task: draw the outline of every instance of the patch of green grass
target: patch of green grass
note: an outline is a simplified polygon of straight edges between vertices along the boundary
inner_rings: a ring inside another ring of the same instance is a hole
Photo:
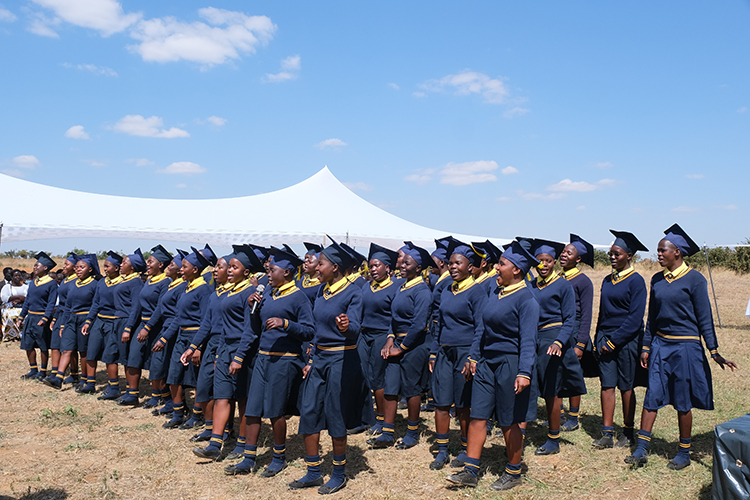
[[[62,451],[68,452],[81,450],[85,450],[94,449],[94,445],[90,442],[77,443],[69,444]]]

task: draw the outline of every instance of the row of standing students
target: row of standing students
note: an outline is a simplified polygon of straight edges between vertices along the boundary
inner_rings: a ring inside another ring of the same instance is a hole
[[[157,407],[165,398],[168,383],[172,402],[160,410],[171,417],[164,427],[193,426],[200,411],[206,411],[206,429],[192,440],[210,442],[193,453],[207,459],[219,459],[235,401],[242,417],[237,445],[230,455],[244,460],[225,469],[229,475],[255,472],[260,418],[270,418],[274,437],[273,459],[262,474],[271,478],[285,467],[286,415],[299,413],[308,470],[305,476],[289,484],[292,489],[317,486],[322,494],[336,492],[346,484],[346,431],[367,424],[372,448],[410,448],[419,442],[420,394],[429,383],[434,398],[437,453],[430,468],[464,467],[447,478],[451,483],[475,487],[488,419],[501,426],[508,452],[506,470],[492,488],[503,490],[519,485],[525,423],[536,419],[536,398],[546,401],[549,426],[548,441],[536,450],[537,456],[559,453],[561,397],[573,397],[564,430],[576,430],[579,395],[586,393],[581,359],[594,352],[602,384],[603,436],[592,444],[597,448],[634,445],[635,386],[642,368],[648,385],[637,446],[627,462],[645,464],[651,427],[659,408],[671,403],[680,415],[680,450],[669,466],[678,469],[689,464],[690,409],[713,409],[710,373],[700,339],[704,339],[713,359],[722,366],[737,367],[718,354],[704,278],[681,262],[698,248],[676,224],[659,244],[658,254],[665,271],[654,276],[648,324],[644,335],[645,282],[630,266],[634,252],[647,249],[630,233],[612,231],[616,239],[609,252],[614,272],[603,281],[600,310],[593,345],[589,337],[593,284],[576,266],[581,262],[593,265],[593,246],[573,234],[569,245],[538,239],[519,238],[501,251],[488,242],[467,244],[450,237],[437,241],[433,254],[408,242],[397,253],[373,244],[366,258],[342,243],[323,248],[308,244],[303,277],[295,281],[296,270],[304,263],[288,248],[272,250],[239,244],[231,255],[218,259],[209,248],[180,253],[175,259],[159,245],[145,261],[139,251],[118,261],[114,253],[107,262],[120,267],[120,278],[107,270],[89,299],[79,298],[99,269],[93,256],[74,257],[77,294],[68,292],[59,326],[62,353],[56,374],[44,380],[58,389],[71,354],[77,351],[85,368],[80,391],[92,391],[97,360],[106,362],[110,381],[101,397],[137,405],[140,370],[148,367],[154,393],[144,406]],[[106,297],[140,267],[150,274],[130,314]],[[333,445],[333,473],[325,485],[320,472],[319,431],[327,430]],[[461,430],[462,452],[451,461],[447,450],[451,407],[455,407]],[[407,400],[407,433],[396,441],[394,425],[399,396]],[[623,435],[614,440],[615,387],[623,398]],[[111,373],[115,349],[126,368],[128,392],[120,396],[116,363]],[[196,409],[186,423],[182,387],[196,387]],[[91,349],[95,331],[116,341]],[[215,288],[200,273],[214,263]],[[355,272],[364,260],[369,264],[370,282]],[[53,263],[41,254],[38,265],[49,268]],[[422,275],[429,267],[435,272],[427,282]],[[564,271],[559,275],[553,270],[558,259]],[[99,312],[111,302],[114,314]]]

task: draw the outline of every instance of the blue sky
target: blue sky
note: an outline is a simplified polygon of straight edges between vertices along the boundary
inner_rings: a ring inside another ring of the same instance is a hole
[[[0,0],[0,171],[40,183],[91,192],[162,198],[222,198],[272,191],[303,180],[326,165],[363,198],[399,216],[426,226],[457,232],[509,238],[519,235],[565,240],[572,231],[595,243],[609,243],[609,228],[633,231],[651,248],[669,225],[678,221],[700,244],[734,244],[750,236],[745,218],[750,171],[750,5],[747,1],[579,2],[312,2],[49,0]],[[310,207],[336,205],[321,192],[310,196]],[[36,248],[35,242],[20,242],[12,247]],[[88,242],[84,247],[104,247],[104,242]],[[66,209],[75,201],[59,200]]]

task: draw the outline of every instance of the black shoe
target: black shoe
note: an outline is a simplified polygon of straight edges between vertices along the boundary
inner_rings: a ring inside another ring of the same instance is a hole
[[[336,492],[344,488],[348,481],[348,477],[344,477],[344,479],[341,484],[333,488],[325,484],[319,487],[318,492],[319,494],[324,495],[331,494]]]
[[[115,400],[121,397],[121,394],[118,390],[117,392],[111,391],[106,391],[100,395],[97,399],[100,400]]]
[[[151,398],[145,402],[142,406],[142,408],[149,409],[157,408],[162,402],[161,398]]]
[[[33,378],[36,379],[37,381],[41,381],[43,380],[47,377],[48,373],[45,371],[38,371],[35,377]]]
[[[34,379],[38,376],[36,375],[40,372],[32,370],[25,374],[20,377],[22,379],[29,380]]]
[[[579,422],[576,420],[568,419],[560,426],[560,430],[564,432],[569,432],[574,431],[580,428]]]
[[[463,470],[457,473],[447,476],[445,479],[449,482],[455,485],[472,487],[476,487],[478,483],[478,480],[476,476],[467,470]]]
[[[240,464],[235,464],[229,465],[224,468],[225,475],[244,475],[254,473],[258,470],[259,466],[258,467],[257,463],[251,468],[241,468],[237,466]]]
[[[614,444],[613,436],[609,434],[603,434],[603,436],[597,440],[593,441],[592,446],[597,449],[604,449],[613,448]]]
[[[268,467],[259,475],[263,478],[268,478],[273,477],[278,474],[286,468],[287,466],[286,462],[285,461],[280,470],[270,470]]]
[[[184,430],[196,428],[200,427],[204,425],[204,421],[202,417],[191,416],[191,418],[189,419],[180,426],[180,429]]]
[[[399,450],[404,450],[409,449],[417,445],[419,442],[418,440],[412,443],[407,443],[403,441],[403,439],[396,444],[395,448]]]
[[[625,463],[636,466],[642,466],[648,463],[648,458],[644,456],[645,457],[640,457],[633,455],[629,455],[624,459]]]
[[[403,399],[399,401],[397,407],[398,410],[403,410],[408,408],[408,405],[405,399]]]
[[[617,441],[613,444],[615,448],[630,448],[636,445],[635,439],[629,438],[623,434],[619,436]]]
[[[371,438],[366,441],[368,445],[369,445],[374,449],[382,449],[390,447],[394,445],[394,440],[381,440],[377,438]]]
[[[439,470],[443,469],[444,466],[450,462],[450,456],[446,453],[445,459],[443,460],[438,460],[437,458],[430,463],[429,468],[433,470]]]
[[[366,431],[368,429],[367,425],[362,425],[351,429],[347,429],[347,435],[354,435],[359,434]]]
[[[177,417],[173,416],[171,419],[164,423],[162,427],[166,429],[173,429],[179,427],[184,421],[184,416],[181,416]]]
[[[42,380],[42,382],[46,385],[55,389],[60,390],[62,387],[62,382],[58,380],[58,376],[53,378],[48,377]]]
[[[288,483],[288,487],[293,490],[301,489],[306,488],[320,486],[324,484],[324,481],[322,477],[318,478],[308,482],[302,482],[298,480],[295,480],[290,483]]]
[[[540,456],[546,456],[560,453],[560,447],[558,446],[550,450],[550,449],[543,447],[545,446],[541,446],[535,451],[535,455]]]
[[[216,448],[210,447],[204,448],[194,448],[193,453],[198,457],[215,461],[219,459],[221,455],[221,450]]]
[[[522,480],[521,477],[516,477],[512,476],[505,471],[500,478],[495,482],[491,486],[492,489],[498,491],[505,491],[513,488],[522,484]]]
[[[675,462],[674,459],[673,459],[668,462],[667,467],[668,469],[676,471],[681,470],[687,467],[692,463],[689,459],[685,462]]]
[[[124,395],[115,402],[121,406],[130,406],[135,407],[139,405],[139,398],[136,396]]]
[[[233,451],[229,453],[226,457],[226,460],[236,460],[244,457],[244,449],[243,452],[237,452]]]
[[[201,442],[210,441],[210,435],[203,436],[201,432],[200,434],[195,435],[191,437],[189,441],[192,442]]]
[[[93,394],[97,391],[96,390],[95,386],[92,386],[88,384],[86,384],[77,391],[81,394]]]

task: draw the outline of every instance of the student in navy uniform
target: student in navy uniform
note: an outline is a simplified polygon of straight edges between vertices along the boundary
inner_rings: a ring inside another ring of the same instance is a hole
[[[480,267],[482,271],[476,281],[479,283],[484,283],[488,296],[496,286],[496,281],[497,273],[496,266],[502,253],[503,252],[487,239],[485,242],[472,242],[471,245],[474,250],[484,254],[485,256]]]
[[[636,407],[636,397],[634,389],[637,384],[638,361],[643,332],[643,319],[646,307],[647,290],[644,279],[632,268],[632,259],[637,251],[649,251],[632,233],[620,231],[610,231],[616,237],[608,253],[612,267],[612,273],[604,278],[601,287],[600,303],[594,343],[594,348],[598,354],[601,386],[601,401],[603,422],[602,436],[591,444],[596,448],[629,447],[635,444],[634,433],[634,422]],[[614,419],[616,399],[615,388],[619,388],[622,400],[623,422],[623,434],[615,442]]]
[[[173,406],[170,390],[166,383],[171,358],[176,337],[175,335],[164,343],[159,341],[161,332],[168,330],[175,318],[177,302],[184,293],[188,283],[182,277],[182,255],[178,249],[178,254],[174,256],[172,260],[165,269],[166,276],[171,280],[165,292],[160,298],[156,309],[146,324],[139,333],[139,337],[145,335],[154,339],[151,345],[152,354],[149,364],[149,377],[152,387],[152,396],[142,407],[147,408],[155,408],[164,402],[163,408],[153,410],[154,416],[172,414]]]
[[[233,245],[233,253],[229,261],[228,276],[229,282],[233,287],[220,302],[222,331],[217,349],[215,365],[213,395],[214,399],[212,433],[208,445],[204,448],[194,448],[193,453],[202,458],[217,460],[221,455],[222,446],[226,440],[224,430],[234,413],[230,402],[236,402],[240,412],[240,429],[235,448],[226,458],[230,460],[242,457],[245,450],[245,412],[249,379],[256,358],[258,345],[257,320],[248,299],[257,289],[252,284],[252,276],[264,268],[253,245]]]
[[[210,264],[203,270],[201,277],[202,276],[208,285],[214,288],[218,287],[214,280],[214,269],[218,261],[218,257],[208,244],[205,244],[204,248],[199,251],[206,259]]]
[[[51,331],[50,346],[51,353],[50,358],[50,369],[47,378],[55,378],[58,368],[60,356],[60,342],[61,338],[59,330],[60,325],[56,325],[58,318],[62,317],[64,307],[64,303],[70,283],[75,279],[74,266],[77,259],[77,254],[71,252],[64,262],[63,267],[54,277],[50,275],[58,284],[56,304],[52,319],[49,323],[50,333]],[[58,274],[64,277],[61,279],[57,278]]]
[[[297,286],[308,298],[313,305],[319,289],[321,285],[320,281],[317,277],[318,255],[322,250],[322,246],[306,242],[304,244],[307,250],[304,257],[303,270],[303,275],[297,283]]]
[[[270,249],[260,246],[248,243],[247,246],[251,248],[262,265],[261,269],[253,272],[255,273],[250,277],[252,286],[257,287],[263,284],[264,288],[268,286],[268,278],[267,274],[269,262],[271,256]]]
[[[483,332],[475,337],[466,371],[474,377],[467,454],[464,470],[446,478],[451,483],[464,486],[476,487],[481,454],[486,437],[486,423],[489,418],[496,418],[502,430],[506,446],[507,462],[503,474],[490,488],[497,490],[508,490],[523,483],[520,477],[523,445],[523,433],[521,425],[536,418],[537,391],[535,377],[536,350],[539,307],[525,278],[530,268],[537,265],[538,261],[515,240],[508,247],[500,259],[496,281],[498,285],[486,301],[482,312]]]
[[[357,345],[362,366],[362,371],[368,387],[374,395],[376,410],[376,423],[367,432],[372,435],[381,433],[384,420],[385,401],[384,396],[386,360],[382,356],[382,350],[386,342],[391,320],[391,305],[400,285],[390,277],[391,269],[395,267],[398,257],[397,252],[391,250],[371,242],[368,258],[369,268],[373,280],[362,288],[363,310],[361,332]]]
[[[319,486],[318,493],[323,494],[334,493],[344,487],[347,481],[346,471],[347,428],[353,428],[361,424],[364,398],[367,390],[361,370],[361,364],[356,346],[362,314],[362,290],[347,280],[343,271],[356,263],[350,254],[334,241],[320,253],[318,271],[320,279],[325,285],[321,288],[313,309],[316,330],[313,340],[313,355],[306,370],[306,377],[303,383],[300,410],[299,432],[304,437],[307,469],[306,475],[288,484],[291,489],[296,489]],[[324,485],[320,470],[321,462],[319,451],[320,433],[326,429],[333,444],[333,471],[328,481]]]
[[[99,398],[104,399],[116,399],[120,396],[118,370],[119,345],[120,339],[114,328],[115,312],[114,289],[122,280],[119,269],[123,259],[119,254],[109,251],[103,265],[104,273],[104,279],[97,281],[97,288],[93,303],[82,329],[83,335],[89,335],[87,349],[87,380],[80,392],[85,393],[95,393],[97,362],[101,360],[106,364],[108,379],[108,386]]]
[[[487,296],[485,287],[475,282],[471,273],[474,267],[481,265],[482,258],[477,254],[472,246],[451,238],[448,248],[452,285],[444,289],[441,295],[439,310],[439,321],[432,345],[429,364],[432,372],[432,392],[436,407],[435,416],[436,438],[438,452],[430,466],[431,469],[440,470],[451,460],[448,451],[451,406],[455,407],[460,426],[462,451],[457,458],[456,465],[464,465],[471,404],[472,384],[465,365],[469,360],[469,352],[475,337],[481,337],[484,328],[481,315]]]
[[[564,250],[565,244],[539,239],[534,239],[532,253],[541,265],[537,267],[539,276],[532,284],[531,288],[540,307],[537,341],[537,381],[539,389],[539,396],[545,399],[549,425],[548,440],[536,450],[535,455],[547,455],[559,453],[560,409],[562,402],[560,395],[563,387],[567,387],[568,396],[586,394],[586,388],[580,363],[571,345],[570,340],[575,324],[575,293],[571,284],[554,271],[556,257]]]
[[[594,249],[592,245],[575,234],[570,234],[570,242],[563,250],[560,255],[559,261],[562,268],[562,275],[574,288],[576,305],[575,326],[571,338],[571,345],[580,363],[586,350],[591,354],[592,346],[590,332],[592,316],[593,296],[593,285],[590,279],[578,269],[578,264],[583,263],[594,269]],[[581,395],[574,395],[569,398],[569,409],[568,418],[561,425],[561,431],[574,431],[580,427],[578,422]],[[564,386],[560,395],[566,398],[568,389]],[[567,381],[570,377],[563,365],[564,377]]]
[[[125,368],[128,387],[127,392],[117,403],[121,405],[134,406],[139,405],[139,386],[143,368],[148,366],[151,355],[151,348],[156,332],[143,330],[154,313],[161,297],[168,289],[170,282],[165,273],[165,269],[173,259],[171,255],[163,246],[159,245],[151,249],[151,254],[145,262],[141,262],[143,257],[139,250],[129,259],[134,263],[134,267],[138,270],[145,266],[149,278],[140,289],[137,297],[134,301],[127,323],[126,332],[135,332],[137,338],[129,340],[127,358],[121,362]]]
[[[474,250],[481,259],[481,264],[477,266],[473,267],[472,275],[476,283],[480,284],[485,290],[488,296],[489,295],[491,286],[494,283],[493,276],[495,272],[493,267],[490,263],[492,257],[490,253],[480,247],[474,247]]]
[[[187,283],[187,287],[177,302],[174,319],[167,330],[163,330],[156,344],[167,345],[172,337],[176,337],[170,361],[167,378],[173,403],[173,412],[170,420],[163,424],[164,428],[171,429],[180,426],[185,420],[185,387],[195,387],[197,373],[193,363],[183,364],[180,359],[181,355],[189,345],[195,333],[200,327],[201,318],[205,315],[209,297],[212,290],[201,275],[204,269],[208,264],[208,260],[196,249],[191,247],[192,252],[182,257],[182,275]]]
[[[147,270],[146,262],[139,247],[131,254],[124,257],[120,267],[120,273],[123,281],[114,289],[115,311],[116,318],[114,328],[119,337],[118,350],[119,350],[118,361],[123,365],[128,385],[126,404],[131,406],[138,403],[138,392],[139,370],[127,370],[129,348],[131,341],[132,330],[137,317],[133,316],[133,310],[139,307],[139,295],[144,283],[139,276]],[[120,402],[121,396],[117,395],[116,402]],[[119,394],[119,377],[117,390]]]
[[[64,307],[64,315],[57,320],[61,326],[51,334],[61,336],[60,346],[62,352],[57,374],[44,380],[44,383],[56,389],[62,389],[64,373],[74,354],[80,358],[82,370],[82,384],[87,380],[88,370],[87,359],[88,337],[81,332],[94,301],[97,288],[97,280],[101,277],[96,256],[91,253],[76,257],[77,261],[75,267],[76,279],[71,289],[67,292]],[[83,385],[77,385],[76,392],[80,391]]]
[[[275,476],[286,467],[285,453],[287,426],[285,415],[299,414],[297,407],[303,369],[306,365],[303,353],[303,343],[312,340],[315,330],[312,307],[306,296],[296,285],[294,280],[297,269],[303,261],[288,251],[277,251],[273,256],[268,275],[272,290],[262,296],[256,292],[250,298],[253,303],[258,303],[261,330],[258,355],[253,369],[246,408],[246,442],[243,461],[225,468],[226,474],[245,474],[257,469],[257,448],[262,418],[270,418],[273,435],[273,459],[260,476],[266,478]]]
[[[209,441],[211,436],[213,428],[213,390],[216,353],[220,341],[222,329],[220,302],[235,285],[228,282],[228,263],[231,259],[231,254],[217,260],[213,273],[213,279],[216,286],[215,290],[210,296],[206,313],[202,318],[200,328],[194,336],[190,345],[181,356],[181,361],[184,365],[191,361],[198,369],[198,375],[196,383],[195,402],[192,415],[189,420],[180,426],[181,430],[197,427],[205,423],[205,430],[191,438],[191,442]]]
[[[385,415],[382,434],[376,438],[371,438],[367,443],[376,448],[384,448],[394,445],[394,426],[399,394],[406,398],[408,407],[407,432],[403,439],[396,444],[397,449],[408,449],[419,443],[419,432],[418,428],[421,403],[420,399],[422,371],[429,358],[429,346],[424,345],[431,315],[432,295],[421,274],[423,270],[433,264],[432,256],[425,250],[408,242],[401,249],[404,254],[401,263],[401,275],[406,281],[400,288],[392,303],[392,319],[387,341],[382,351],[382,357],[388,361],[385,377]]]
[[[737,364],[722,357],[719,353],[705,278],[699,272],[689,268],[683,259],[694,254],[701,248],[675,223],[665,231],[665,237],[659,242],[657,250],[659,263],[666,269],[652,277],[648,313],[648,320],[642,346],[641,362],[644,368],[648,367],[648,386],[645,394],[637,450],[624,460],[629,464],[642,465],[646,463],[653,425],[659,409],[670,404],[678,411],[679,436],[678,454],[667,464],[669,469],[680,470],[690,465],[690,456],[692,425],[692,408],[710,410],[714,409],[711,371],[701,343],[702,338],[713,360],[723,369],[728,366],[733,372]]]
[[[47,366],[51,337],[49,323],[53,316],[57,297],[58,283],[49,276],[49,272],[57,265],[45,252],[39,252],[36,256],[37,261],[33,268],[33,279],[29,286],[22,310],[17,321],[17,327],[22,330],[21,349],[26,351],[30,367],[30,371],[22,376],[22,378],[43,380],[47,375]],[[37,364],[37,357],[35,349],[39,348],[41,363],[41,370]]]
[[[346,277],[353,283],[361,288],[366,284],[366,280],[363,274],[366,260],[367,261],[366,257],[344,243],[340,243],[341,247],[351,255],[354,262],[349,269],[346,270]]]

